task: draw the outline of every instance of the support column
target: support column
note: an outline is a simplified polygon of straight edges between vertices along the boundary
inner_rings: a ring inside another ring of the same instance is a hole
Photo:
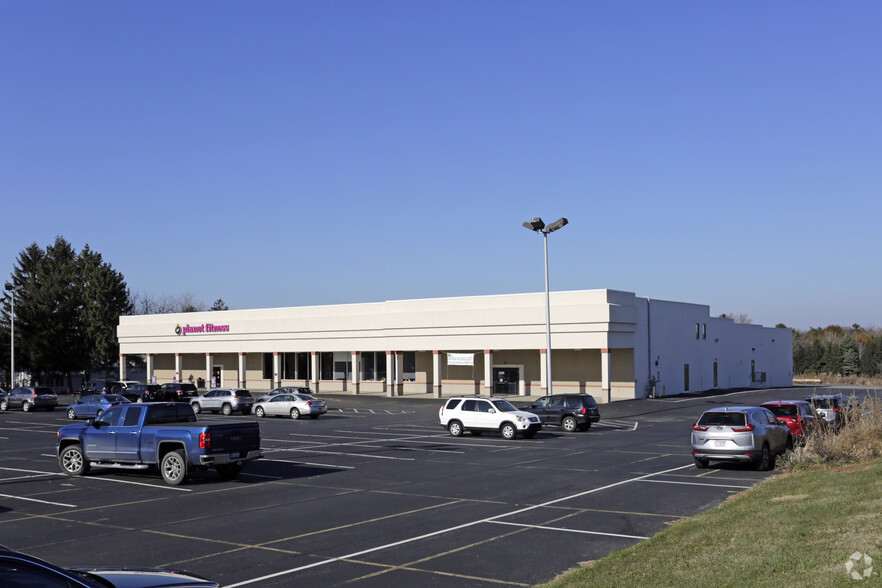
[[[277,388],[281,386],[280,373],[280,356],[278,352],[273,352],[273,379],[272,388]]]
[[[126,374],[126,354],[119,354],[119,379],[123,381],[127,379]]]
[[[148,353],[146,355],[146,375],[147,383],[154,383],[154,359],[152,354]]]
[[[540,349],[540,392],[542,396],[546,396],[548,394],[547,369],[547,364],[546,357],[547,349]]]
[[[212,372],[211,374],[213,358],[211,353],[205,353],[205,380],[207,389],[212,389]],[[217,383],[215,383],[215,387],[217,387]]]
[[[394,366],[394,355],[392,351],[386,351],[386,395],[390,397],[394,396],[395,377]]]
[[[484,386],[483,390],[486,396],[492,396],[493,388],[493,381],[492,376],[493,372],[492,368],[493,362],[493,355],[492,350],[484,349]]]
[[[610,349],[606,348],[601,348],[601,388],[602,396],[606,398],[606,402],[611,402],[611,386],[610,382],[611,358]]]
[[[404,381],[403,374],[404,356],[403,352],[399,351],[395,353],[395,396],[402,396],[404,393]]]
[[[442,398],[442,388],[441,365],[441,352],[438,350],[433,350],[433,398]]]
[[[311,362],[311,372],[310,387],[314,393],[319,393],[319,357],[318,353],[313,351],[310,358]]]
[[[180,353],[175,353],[175,369],[174,382],[179,384],[182,380],[182,359]]]
[[[238,352],[238,387],[243,388],[247,388],[246,367],[246,353],[242,352]]]
[[[359,395],[360,381],[360,369],[359,362],[360,354],[355,351],[351,351],[351,379],[352,395]]]

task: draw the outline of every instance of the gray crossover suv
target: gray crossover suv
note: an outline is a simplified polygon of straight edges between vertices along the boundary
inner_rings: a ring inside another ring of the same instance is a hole
[[[766,408],[758,407],[733,406],[712,409],[703,413],[693,426],[691,438],[692,452],[696,468],[706,468],[711,460],[747,463],[753,463],[758,469],[768,470],[773,468],[777,456],[792,448],[793,444],[791,433],[787,425]]]

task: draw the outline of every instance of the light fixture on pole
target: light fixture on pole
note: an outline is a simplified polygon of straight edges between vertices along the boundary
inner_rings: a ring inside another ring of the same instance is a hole
[[[523,226],[530,230],[543,235],[545,266],[545,289],[546,323],[546,368],[547,388],[546,395],[552,395],[551,345],[550,312],[549,278],[548,277],[548,256],[547,235],[564,227],[569,221],[565,218],[561,218],[546,226],[540,217],[536,217],[528,221],[523,223]]]
[[[15,293],[22,290],[24,286],[13,286],[13,284],[7,283],[5,285],[5,289],[10,292],[11,305],[10,322],[11,343],[10,358],[10,389],[15,389],[14,372],[14,322],[15,316],[14,307]]]

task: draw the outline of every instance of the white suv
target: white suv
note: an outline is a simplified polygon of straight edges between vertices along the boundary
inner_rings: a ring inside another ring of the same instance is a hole
[[[519,410],[507,401],[499,398],[467,397],[455,397],[447,400],[439,411],[440,424],[453,436],[458,437],[467,429],[474,435],[479,435],[485,431],[497,431],[506,439],[512,439],[519,433],[526,438],[532,438],[542,427],[539,416]]]

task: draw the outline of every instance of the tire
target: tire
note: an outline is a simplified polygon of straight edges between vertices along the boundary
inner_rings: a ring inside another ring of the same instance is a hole
[[[8,409],[8,401],[4,399],[5,400],[0,401],[0,411],[7,411]]]
[[[67,447],[59,454],[59,464],[63,473],[69,476],[80,476],[86,474],[89,470],[89,465],[85,458],[81,447],[78,443]]]
[[[241,471],[242,466],[238,464],[225,464],[216,466],[216,470],[222,479],[226,480],[230,480],[236,478]]]
[[[562,419],[561,425],[564,430],[568,432],[574,432],[578,428],[578,424],[575,418],[571,416],[567,416]]]
[[[764,444],[762,448],[761,455],[757,461],[755,465],[757,470],[764,471],[768,471],[774,467],[774,463],[768,444]]]
[[[509,423],[504,423],[500,428],[500,432],[503,438],[507,440],[511,440],[515,438],[517,434],[517,430],[513,424]]]
[[[22,408],[23,412],[27,412],[31,411],[32,407],[31,403],[26,401],[22,404]]]
[[[184,453],[179,450],[168,452],[162,459],[160,465],[160,470],[164,481],[169,485],[176,486],[181,484],[187,479],[187,463]]]
[[[790,451],[792,451],[794,447],[794,443],[792,435],[789,435],[785,444],[785,452]]]
[[[462,436],[464,430],[461,422],[455,420],[451,420],[448,424],[447,428],[450,435],[454,437],[458,437]]]
[[[290,417],[295,420],[299,419],[301,415],[300,410],[295,407],[290,410]]]
[[[258,418],[262,418],[265,417],[265,411],[263,407],[257,407],[255,410],[255,414]]]
[[[72,420],[76,419],[76,414],[74,409],[73,408],[69,408],[67,412],[67,415],[68,419]]]
[[[709,460],[696,457],[695,456],[694,461],[695,467],[698,469],[703,469],[707,468],[709,464]]]
[[[72,397],[74,402],[75,402],[79,401],[81,397],[80,393],[74,393]]]
[[[194,412],[194,414],[200,414],[201,412],[201,405],[197,402],[195,402],[191,404],[191,406]]]
[[[231,415],[233,411],[231,405],[225,403],[222,407],[221,412],[226,416],[227,416]]]

